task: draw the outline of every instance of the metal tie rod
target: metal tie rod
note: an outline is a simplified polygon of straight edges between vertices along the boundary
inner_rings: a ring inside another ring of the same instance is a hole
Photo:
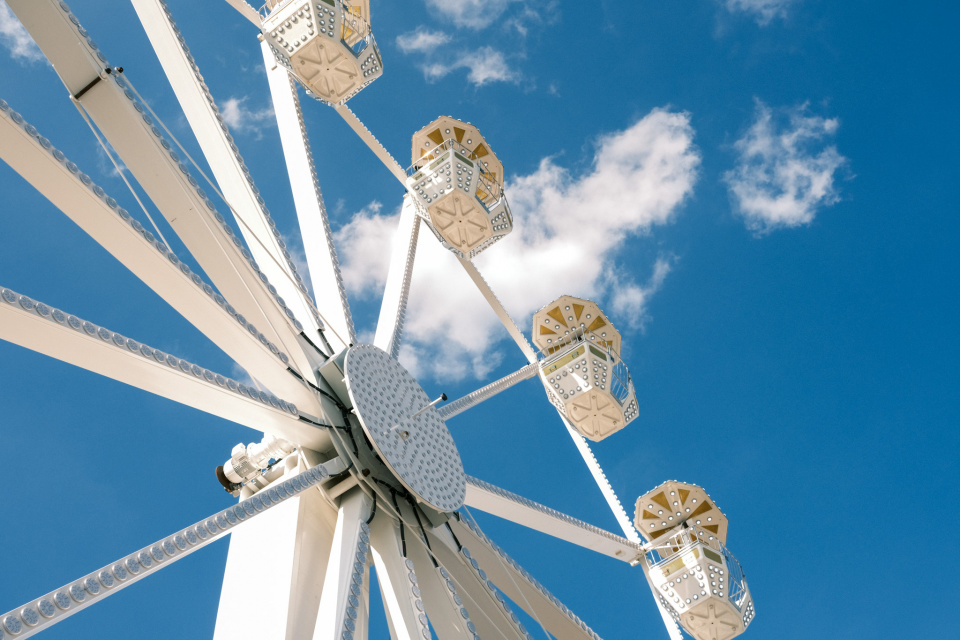
[[[0,619],[0,639],[15,637],[19,640],[33,635],[188,555],[231,532],[233,528],[315,485],[330,474],[321,464],[268,488],[241,502],[121,559],[5,614]]]
[[[473,407],[520,382],[535,376],[539,367],[539,362],[534,362],[510,374],[448,404],[438,409],[441,419],[446,420],[455,416]]]

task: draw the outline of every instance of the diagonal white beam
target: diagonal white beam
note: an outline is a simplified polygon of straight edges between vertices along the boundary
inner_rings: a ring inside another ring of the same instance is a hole
[[[470,639],[474,636],[468,629],[469,613],[466,608],[456,604],[448,582],[440,573],[438,565],[434,560],[420,531],[407,526],[406,535],[407,557],[414,563],[417,585],[421,592],[429,622],[436,636],[444,640],[462,638]]]
[[[457,586],[457,592],[466,605],[479,636],[487,640],[526,640],[528,634],[503,597],[496,590],[492,583],[487,582],[486,574],[466,547],[459,547],[459,543],[446,527],[438,527],[428,533],[431,543],[431,548],[441,565],[446,569]]]
[[[318,490],[298,495],[234,533],[231,537],[213,640],[230,640],[247,637],[295,640],[311,637],[314,632],[323,583],[321,577],[326,569],[333,540],[337,514]],[[257,495],[267,495],[302,470],[304,465],[301,460],[298,466],[260,491]],[[256,584],[256,597],[251,597],[251,582]]]
[[[374,341],[375,345],[397,358],[401,344],[403,328],[418,240],[420,219],[416,212],[416,206],[410,196],[404,196],[398,228],[393,240],[391,251],[390,264]]]
[[[366,619],[359,626],[356,621],[368,611],[366,600],[368,594],[369,528],[365,521],[369,517],[371,508],[370,500],[360,487],[355,487],[341,497],[336,527],[323,583],[323,587],[313,640],[342,640],[346,631],[359,640],[357,633],[366,630]]]
[[[257,10],[244,0],[226,0],[226,2],[252,23],[259,29],[261,25],[260,15]]]
[[[60,588],[7,613],[0,617],[5,628],[17,638],[28,638],[148,576],[166,567],[251,521],[292,497],[302,493],[328,475],[323,466],[317,466],[285,481],[282,489],[267,496],[261,494],[192,525]]]
[[[371,150],[398,181],[406,188],[406,173],[402,167],[350,109],[347,104],[334,106],[337,112]]]
[[[642,555],[642,545],[594,526],[473,477],[468,476],[465,504],[469,506],[546,534],[634,565]]]
[[[355,330],[345,290],[327,213],[322,196],[297,92],[297,85],[282,66],[278,65],[267,43],[262,42],[261,46],[286,165],[292,191],[315,300],[330,330],[327,337],[338,351],[356,342]]]
[[[0,286],[0,338],[46,355],[211,414],[313,449],[329,446],[330,438],[318,419],[288,402],[240,384],[235,381],[71,315]]]
[[[370,534],[373,560],[376,568],[378,581],[387,615],[392,640],[422,640],[428,627],[425,623],[425,609],[417,584],[418,580],[413,562],[402,554],[403,546],[400,536],[400,523],[392,518],[386,513],[378,513],[370,524]]]
[[[133,5],[218,184],[236,219],[247,246],[262,270],[300,322],[312,329],[306,333],[313,336],[319,325],[305,286],[289,253],[242,159],[223,119],[169,11],[157,0],[133,0]]]
[[[471,260],[457,257],[459,261],[480,292],[484,297],[510,335],[523,353],[529,363],[537,362],[537,355],[532,346],[509,315],[486,281]]]
[[[310,364],[297,339],[302,327],[279,297],[270,291],[269,281],[202,189],[137,99],[128,82],[118,73],[105,73],[106,59],[66,7],[52,0],[11,0],[8,4],[52,64],[71,95],[93,120],[218,289],[245,318],[253,323],[273,342],[290,356],[292,368],[309,372]]]
[[[438,412],[442,420],[446,420],[472,408],[484,401],[522,381],[537,376],[539,363],[533,362],[508,375],[439,408]]]
[[[462,545],[468,548],[471,554],[485,570],[489,579],[511,600],[539,622],[549,633],[559,640],[597,640],[598,636],[592,629],[554,596],[505,552],[482,533],[477,525],[468,518],[455,517],[449,520],[449,525]]]
[[[0,108],[0,157],[103,247],[239,364],[275,392],[314,414],[321,413],[315,394],[287,370],[289,358],[265,338],[261,341],[257,336],[262,334],[256,327],[238,315],[231,305],[121,207],[61,152],[10,108]]]

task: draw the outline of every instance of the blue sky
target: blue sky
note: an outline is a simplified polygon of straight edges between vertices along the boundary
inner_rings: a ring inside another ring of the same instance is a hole
[[[532,312],[564,292],[598,300],[624,334],[624,352],[640,396],[640,418],[594,450],[625,505],[667,478],[702,484],[730,518],[729,547],[744,565],[758,614],[747,638],[913,638],[956,635],[945,613],[960,594],[951,540],[958,497],[958,241],[957,9],[943,3],[794,0],[698,0],[622,3],[431,0],[391,3],[372,0],[373,28],[385,61],[385,73],[349,105],[405,166],[412,133],[442,113],[475,123],[503,162],[518,229],[477,262],[525,331]],[[256,439],[245,429],[0,342],[0,432],[6,471],[0,562],[0,610],[9,609],[230,504],[212,476],[236,442]],[[0,284],[227,375],[238,372],[222,353],[3,164]],[[617,526],[536,380],[519,386],[449,423],[469,473],[613,531]],[[456,397],[523,365],[523,359],[444,252],[423,233],[403,358],[427,389]],[[254,28],[225,4],[176,2],[169,5],[282,232],[296,246],[296,227]],[[372,335],[385,271],[385,251],[402,189],[330,108],[304,101],[309,132],[361,335]],[[603,637],[666,637],[640,572],[475,512],[484,529]],[[210,637],[227,545],[219,543],[52,629],[46,637]],[[0,4],[0,95],[130,210],[135,206],[53,73]],[[143,96],[190,150],[195,144],[133,10],[127,3],[75,1],[70,6],[115,66],[122,65]],[[897,544],[920,535],[939,544]]]

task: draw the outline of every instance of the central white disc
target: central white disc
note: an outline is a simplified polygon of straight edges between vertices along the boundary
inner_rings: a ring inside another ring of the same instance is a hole
[[[381,349],[371,345],[359,345],[348,349],[344,363],[346,384],[356,414],[367,436],[384,463],[402,484],[420,500],[435,509],[445,512],[453,511],[461,507],[465,501],[466,480],[458,450],[448,429],[435,408],[430,407],[418,415],[431,401],[419,384],[399,362]]]

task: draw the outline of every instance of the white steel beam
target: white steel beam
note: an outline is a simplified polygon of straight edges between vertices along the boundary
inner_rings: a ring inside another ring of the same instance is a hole
[[[367,614],[366,598],[368,594],[369,528],[365,521],[370,515],[370,500],[360,487],[355,487],[341,497],[337,522],[325,575],[316,626],[313,636],[313,640],[343,640],[345,630],[358,640],[363,640],[366,627],[366,619],[359,625],[357,619]]]
[[[537,361],[537,354],[530,343],[510,316],[471,260],[457,257],[459,261],[465,270],[516,343],[530,364]]]
[[[323,583],[334,535],[337,513],[318,491],[309,491],[299,495],[238,531],[231,537],[214,636],[214,640],[230,640],[249,637],[297,640],[311,637],[314,632]],[[302,460],[299,465],[260,491],[258,495],[267,495],[303,468]]]
[[[345,290],[327,213],[324,203],[303,118],[296,84],[284,67],[278,64],[267,42],[260,42],[285,160],[315,300],[329,329],[327,336],[337,352],[356,342],[355,330]]]
[[[471,408],[522,381],[536,376],[538,372],[538,363],[534,362],[529,364],[518,370],[473,392],[439,408],[438,412],[442,420],[447,420]]]
[[[273,342],[290,356],[292,368],[309,373],[310,364],[300,346],[298,336],[302,328],[289,309],[269,288],[269,280],[257,265],[192,176],[135,96],[129,83],[118,73],[105,73],[106,56],[96,48],[71,12],[53,0],[11,0],[8,4],[52,64],[73,98],[90,116],[160,211],[226,299]]]
[[[133,5],[217,182],[237,221],[241,232],[252,255],[299,321],[312,329],[307,335],[314,336],[319,325],[305,286],[255,185],[242,159],[223,119],[183,39],[171,16],[158,0],[132,0]]]
[[[315,393],[287,371],[288,356],[267,340],[261,341],[257,337],[261,332],[236,314],[227,302],[138,222],[117,205],[115,201],[24,120],[16,124],[13,109],[0,109],[0,157],[118,260],[246,370],[252,373],[270,389],[317,416],[321,412]]]
[[[162,352],[4,288],[0,287],[0,338],[46,355],[214,415],[313,449],[321,449],[329,445],[330,437],[314,415],[308,421],[300,420],[301,415],[308,413],[281,399],[262,393],[176,357]]]
[[[640,543],[641,539],[614,490],[591,450],[585,438],[574,429],[564,415],[557,413],[563,422],[594,479],[612,512],[625,535],[631,542]]]
[[[259,29],[261,25],[260,15],[259,15],[258,11],[244,0],[226,0],[226,2],[252,23]]]
[[[164,568],[229,533],[273,508],[289,498],[303,493],[328,474],[321,465],[289,479],[285,490],[274,499],[265,499],[260,496],[231,507],[142,549],[5,614],[1,617],[4,627],[18,638],[28,638],[130,585]]]
[[[632,564],[636,563],[642,555],[642,545],[594,526],[468,475],[465,505],[485,512],[605,555]]]
[[[393,240],[389,269],[374,341],[374,345],[397,357],[400,349],[404,322],[419,234],[420,217],[416,213],[416,206],[411,197],[404,196],[398,228]]]
[[[557,640],[597,640],[596,633],[505,552],[483,534],[475,523],[466,518],[452,518],[448,523],[462,545],[468,548],[473,558],[483,567],[488,577],[503,593],[532,617]]]
[[[497,599],[498,593],[492,585],[487,583],[486,574],[474,558],[469,556],[470,552],[465,547],[461,549],[447,527],[438,527],[428,533],[431,543],[431,549],[442,566],[446,569],[457,586],[457,593],[464,602],[470,614],[470,619],[474,624],[478,635],[485,640],[526,640],[528,636],[526,630],[506,602]]]
[[[392,640],[422,640],[428,627],[421,618],[425,613],[425,607],[419,595],[418,579],[412,561],[402,555],[402,544],[399,531],[401,524],[386,513],[378,513],[370,524],[370,534],[373,560],[386,612]]]
[[[406,189],[406,173],[402,167],[349,108],[346,104],[334,106],[337,112],[372,151],[390,172]]]

